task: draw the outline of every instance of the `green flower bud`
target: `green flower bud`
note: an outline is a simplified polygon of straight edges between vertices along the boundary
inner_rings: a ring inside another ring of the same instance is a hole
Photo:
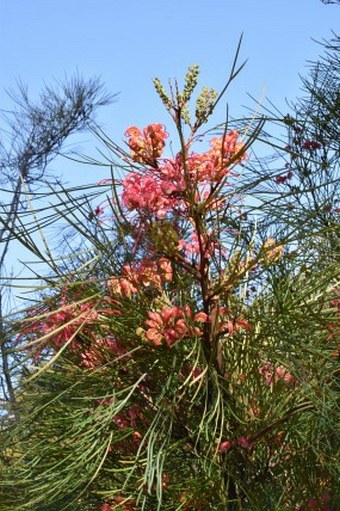
[[[163,221],[161,222],[154,222],[152,226],[150,235],[153,242],[157,251],[170,256],[176,254],[178,251],[178,235],[170,221]]]
[[[212,112],[216,99],[218,95],[214,89],[208,89],[207,87],[203,87],[201,92],[197,99],[196,104],[196,113],[195,111],[197,122],[202,123],[207,122],[208,117]]]
[[[190,99],[193,91],[197,85],[198,78],[199,74],[199,67],[196,63],[188,68],[188,71],[185,77],[185,83],[183,93],[183,98],[184,102],[188,102]]]
[[[161,82],[158,78],[154,78],[156,79],[153,79],[153,82],[155,89],[163,103],[166,107],[168,109],[172,108],[172,102],[168,96],[167,95],[163,86]]]

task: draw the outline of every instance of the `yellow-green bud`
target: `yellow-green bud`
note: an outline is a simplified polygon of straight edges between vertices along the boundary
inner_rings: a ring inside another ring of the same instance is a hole
[[[163,103],[167,108],[168,109],[172,108],[172,102],[169,97],[168,97],[162,84],[159,78],[155,78],[154,80],[153,78],[153,82],[155,89]]]
[[[203,87],[201,92],[197,99],[196,104],[196,118],[199,123],[206,122],[208,117],[212,112],[215,101],[217,97],[217,92],[213,89],[208,89],[207,87]]]
[[[196,63],[188,68],[188,71],[185,77],[185,83],[183,93],[183,98],[184,102],[188,102],[189,101],[193,91],[197,85],[198,78],[199,74],[199,67]]]
[[[151,238],[155,246],[156,250],[167,255],[173,255],[178,252],[178,235],[170,221],[163,221],[161,222],[154,222],[151,228]]]

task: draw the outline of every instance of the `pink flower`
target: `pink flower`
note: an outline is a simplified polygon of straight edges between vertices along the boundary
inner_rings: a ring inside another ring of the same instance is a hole
[[[126,176],[123,182],[122,204],[129,210],[136,210],[156,215],[158,219],[163,219],[168,211],[172,206],[174,201],[165,194],[163,192],[160,181],[152,175],[144,174],[146,175],[141,176],[135,173],[131,173]]]
[[[230,317],[231,315],[229,309],[226,307],[218,307],[218,313],[217,332],[225,332],[231,336],[235,333],[239,332],[242,330],[251,330],[251,326],[247,320],[240,318]]]
[[[140,284],[146,287],[153,286],[161,290],[162,283],[167,282],[171,282],[172,278],[172,269],[170,261],[162,256],[157,262],[147,258],[143,260],[141,264],[136,267],[135,272],[135,276],[136,280],[138,280]]]
[[[251,446],[251,442],[244,436],[239,436],[236,441],[241,447],[245,449],[249,449]]]
[[[239,135],[237,131],[233,130],[221,137],[215,137],[210,141],[211,149],[207,154],[210,161],[213,165],[209,170],[209,180],[214,181],[218,181],[227,174],[229,166],[237,163],[246,158],[243,148],[244,148],[244,144],[238,141]]]
[[[319,142],[312,140],[307,140],[303,143],[302,148],[310,151],[314,151],[321,148],[322,146]]]
[[[126,361],[126,357],[124,357],[127,351],[123,345],[120,340],[107,338],[101,338],[103,339],[98,339],[90,345],[89,349],[79,354],[81,359],[80,366],[86,367],[88,369],[95,369],[112,360],[118,358],[122,361],[123,357]]]
[[[157,166],[157,158],[161,156],[165,143],[165,139],[169,136],[163,125],[158,123],[149,125],[141,131],[140,129],[134,126],[131,127],[126,130],[125,134],[128,138],[128,145],[131,151],[131,156],[134,161],[153,166]]]
[[[288,386],[295,386],[298,382],[294,376],[283,366],[279,366],[274,369],[274,365],[269,362],[264,362],[259,368],[259,374],[264,376],[266,385],[271,385],[272,383],[276,384],[280,382]]]
[[[185,191],[186,187],[186,181],[185,179],[183,162],[181,157],[178,157],[174,159],[167,159],[158,169],[158,170],[164,193],[168,195],[171,193],[176,193],[180,195]]]
[[[194,320],[197,322],[207,322],[208,320],[208,315],[202,311],[201,311],[194,316]]]
[[[217,242],[213,233],[204,233],[199,237],[196,232],[192,232],[190,236],[190,241],[180,240],[179,244],[180,248],[185,250],[186,256],[197,255],[202,251],[203,252],[203,256],[207,257],[214,256],[220,244]]]
[[[141,286],[148,287],[154,287],[161,291],[162,285],[163,283],[172,281],[172,269],[170,261],[164,257],[156,261],[155,261],[150,258],[146,258],[140,263],[135,266],[129,264],[125,264],[122,269],[122,276],[115,277],[111,277],[108,282],[108,286],[114,294],[131,298],[132,294],[137,294],[140,290]]]
[[[128,129],[125,134],[129,138],[128,142],[133,160],[149,166],[142,175],[135,173],[130,173],[123,181],[122,203],[129,211],[136,210],[141,214],[152,214],[162,220],[169,211],[178,208],[184,210],[188,207],[188,189],[190,193],[190,197],[194,196],[197,201],[205,201],[209,196],[212,183],[219,182],[225,175],[234,175],[228,167],[244,159],[243,143],[237,141],[239,136],[236,131],[232,131],[220,138],[216,137],[210,141],[211,149],[205,153],[199,154],[187,154],[184,161],[181,152],[174,158],[165,160],[161,163],[156,159],[161,156],[165,143],[165,139],[168,135],[164,128],[161,124],[153,124],[141,130],[133,126]],[[216,243],[209,238],[204,240],[206,253],[213,255]],[[188,243],[187,249],[195,253],[197,246],[194,239],[191,247]],[[214,208],[218,204],[215,199]]]
[[[328,503],[330,501],[330,497],[329,493],[326,493],[322,495],[321,500],[324,503]]]
[[[291,171],[290,170],[287,174],[278,176],[275,179],[275,180],[277,184],[284,184],[287,180],[291,180],[293,176],[293,172]]]
[[[317,499],[313,498],[312,498],[308,500],[308,504],[307,502],[309,508],[312,508],[318,505],[318,503]]]
[[[80,304],[76,302],[67,304],[66,299],[62,299],[62,305],[57,312],[47,312],[45,317],[34,326],[34,331],[47,336],[49,342],[53,343],[54,347],[59,348],[68,342],[73,338],[69,346],[70,349],[75,350],[78,348],[77,338],[77,333],[81,331],[87,331],[89,325],[92,325],[98,321],[98,312],[95,310],[93,302],[89,302]]]
[[[146,333],[146,338],[151,342],[157,346],[161,344],[164,340],[169,347],[186,337],[193,336],[200,337],[202,334],[201,330],[196,326],[192,324],[192,316],[190,308],[186,306],[182,308],[175,306],[171,307],[164,307],[161,311],[157,312],[149,311],[148,314],[149,319],[145,320],[145,325],[149,327]],[[203,312],[195,314],[194,321],[201,322],[206,319],[206,314]]]
[[[104,208],[100,206],[98,206],[91,212],[90,213],[88,217],[90,220],[94,218],[94,217],[98,217],[102,215],[104,212]]]
[[[165,281],[170,282],[172,281],[173,271],[172,273],[172,268],[171,264],[169,260],[164,257],[159,259],[159,266],[162,273],[162,277],[163,277]]]
[[[229,440],[224,440],[226,441],[221,442],[219,448],[219,450],[223,453],[225,453],[232,447],[233,443]]]
[[[138,293],[138,289],[135,283],[130,280],[126,278],[118,277],[111,277],[108,282],[108,286],[112,293],[119,296],[125,296],[131,298],[132,294]]]
[[[119,503],[121,506],[122,511],[135,511],[136,509],[135,505],[133,500],[129,498],[124,498],[119,496],[114,499],[114,504],[118,505]],[[115,507],[116,510],[116,505]]]

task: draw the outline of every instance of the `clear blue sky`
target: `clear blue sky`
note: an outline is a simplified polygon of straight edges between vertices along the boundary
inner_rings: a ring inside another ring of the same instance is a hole
[[[33,95],[40,89],[44,81],[48,83],[54,78],[61,79],[66,75],[71,76],[77,71],[86,77],[100,74],[109,91],[121,93],[118,102],[102,113],[101,118],[110,134],[116,139],[131,124],[141,125],[166,119],[159,101],[152,88],[151,79],[156,76],[166,80],[170,77],[182,78],[188,65],[198,63],[202,67],[201,83],[208,86],[223,87],[240,34],[245,33],[241,56],[250,60],[227,96],[232,114],[239,114],[241,105],[251,105],[246,93],[259,97],[265,85],[267,97],[280,106],[284,106],[285,98],[294,99],[299,93],[300,83],[298,73],[306,74],[306,60],[316,58],[321,50],[311,39],[330,38],[331,29],[337,29],[336,18],[340,12],[337,5],[325,5],[319,0],[60,0],[1,0],[0,53],[1,78],[0,83],[0,109],[9,105],[3,89],[14,87],[17,79],[22,79]]]
[[[120,94],[117,102],[102,111],[99,117],[109,135],[119,143],[126,128],[131,125],[143,126],[151,122],[167,122],[167,115],[154,92],[151,80],[155,75],[165,81],[170,77],[182,78],[189,64],[198,63],[201,67],[201,85],[213,86],[218,89],[222,87],[227,76],[240,35],[244,33],[241,57],[248,60],[246,67],[232,86],[226,98],[232,115],[242,115],[242,105],[252,106],[248,93],[259,99],[264,86],[267,97],[286,112],[285,98],[292,100],[300,94],[300,74],[307,75],[306,60],[316,59],[322,50],[312,39],[320,40],[330,38],[332,29],[336,29],[339,6],[325,5],[318,0],[55,0],[1,0],[0,19],[0,108],[5,109],[11,106],[4,90],[13,88],[19,79],[27,85],[34,98],[44,84],[78,72],[86,78],[99,75],[109,91]],[[95,170],[87,168],[80,173],[64,162],[59,160],[54,163],[55,172],[74,184],[79,180],[95,182],[103,177]],[[81,151],[87,151],[86,138],[78,146]],[[223,120],[225,110],[221,104],[221,117],[215,121]]]

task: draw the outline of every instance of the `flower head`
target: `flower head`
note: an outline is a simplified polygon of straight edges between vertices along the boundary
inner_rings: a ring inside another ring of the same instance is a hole
[[[192,316],[190,308],[187,306],[181,308],[177,306],[165,307],[158,312],[148,311],[148,319],[144,322],[148,328],[145,335],[148,340],[157,346],[161,344],[164,340],[170,348],[175,343],[187,337],[192,336],[200,337],[203,333],[198,326],[192,325]],[[205,321],[207,317],[205,313],[201,312],[196,314],[193,320],[198,323]]]
[[[168,134],[165,130],[163,125],[158,123],[149,125],[142,130],[134,126],[131,127],[126,130],[125,134],[128,138],[128,145],[130,148],[133,161],[152,166],[157,166],[157,160],[162,154],[165,144],[165,140],[168,136]]]
[[[225,453],[233,446],[233,443],[229,440],[225,440],[220,443],[219,448],[220,452]]]

